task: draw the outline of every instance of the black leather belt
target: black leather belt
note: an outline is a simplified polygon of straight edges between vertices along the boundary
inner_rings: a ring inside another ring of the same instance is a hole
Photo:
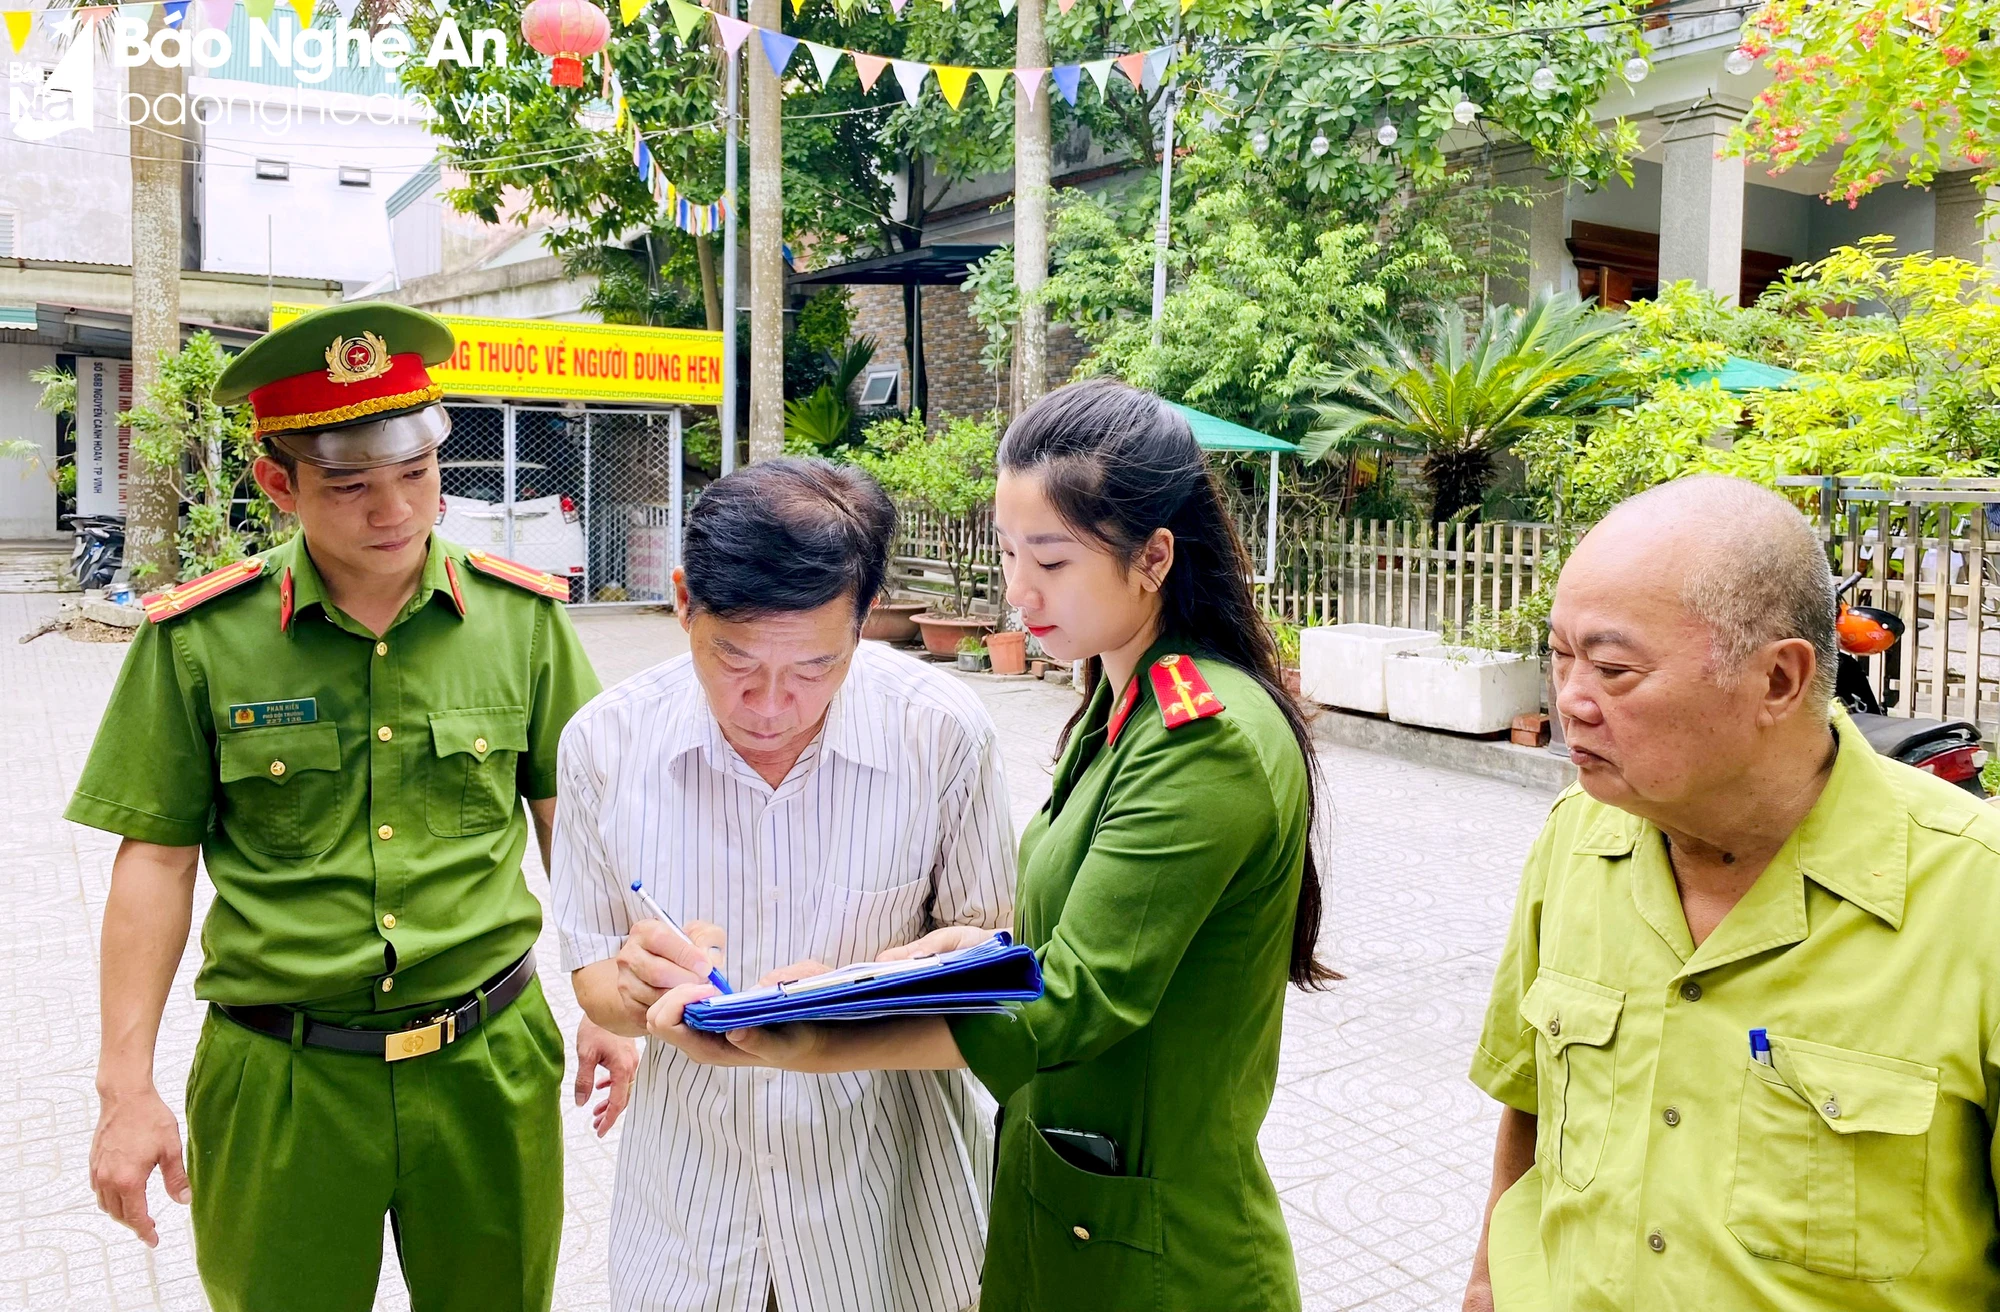
[[[519,997],[535,974],[535,959],[532,951],[471,994],[447,1006],[437,1014],[401,1030],[385,1031],[336,1026],[305,1018],[303,1042],[310,1046],[371,1055],[392,1062],[428,1054],[463,1038],[487,1018],[498,1014]],[[244,1028],[290,1043],[299,1011],[282,1005],[234,1006],[211,1003],[212,1008]]]

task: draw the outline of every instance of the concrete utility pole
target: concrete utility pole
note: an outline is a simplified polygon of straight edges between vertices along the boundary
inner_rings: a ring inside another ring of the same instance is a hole
[[[1050,99],[1055,93],[1044,76],[1038,94],[1030,98],[1016,82],[1014,226],[1015,280],[1020,302],[1016,346],[1018,390],[1016,413],[1041,397],[1047,390],[1047,311],[1038,298],[1046,279],[1049,262],[1048,218],[1051,172]],[[1020,0],[1017,11],[1017,65],[1027,68],[1040,68],[1050,64],[1044,13],[1046,0]]]
[[[783,445],[783,317],[785,278],[782,249],[783,240],[781,87],[760,47],[746,41],[744,48],[749,66],[748,118],[750,167],[751,356],[749,458],[753,461],[780,456]],[[782,23],[782,0],[749,0],[750,22],[760,27],[777,31]]]
[[[726,88],[724,257],[719,325],[723,333],[723,396],[719,409],[720,473],[732,473],[736,464],[740,374],[737,331],[739,302],[738,165],[741,100],[740,85],[741,51],[727,57]],[[714,7],[736,18],[736,0],[714,0]]]
[[[1170,248],[1171,194],[1177,84],[1169,80],[1162,91],[1163,141],[1161,160],[1161,185],[1159,210],[1155,239],[1155,257],[1152,308],[1152,347],[1159,348],[1163,339],[1163,318],[1167,287],[1167,260]],[[1173,17],[1172,39],[1177,55],[1181,24],[1181,13],[1177,8]]]
[[[160,356],[179,351],[180,278],[182,263],[182,200],[183,148],[178,129],[162,125],[157,114],[133,112],[128,143],[132,189],[131,246],[133,405],[144,405],[160,377]],[[180,568],[177,539],[179,505],[174,468],[153,465],[132,451],[126,487],[126,564],[141,577],[143,586],[161,586],[178,580]],[[185,69],[160,67],[150,61],[129,69],[128,92],[166,110],[185,95]],[[82,23],[75,40],[97,40],[94,23]],[[164,6],[152,10],[151,32],[165,27]]]

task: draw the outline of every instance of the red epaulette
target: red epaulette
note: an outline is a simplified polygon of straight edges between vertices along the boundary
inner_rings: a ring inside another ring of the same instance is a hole
[[[1210,688],[1191,658],[1177,654],[1166,654],[1150,667],[1149,674],[1165,727],[1170,730],[1198,719],[1216,715],[1226,708]]]
[[[212,599],[260,576],[266,564],[261,557],[250,557],[202,576],[144,596],[140,602],[149,620],[156,624],[183,614]]]
[[[468,563],[476,570],[540,595],[567,602],[570,594],[567,581],[556,576],[491,554],[482,550],[472,549],[467,552]]]

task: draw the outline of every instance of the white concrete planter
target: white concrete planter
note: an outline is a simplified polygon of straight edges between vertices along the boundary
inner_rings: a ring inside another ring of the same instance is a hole
[[[1378,714],[1388,713],[1384,682],[1384,659],[1396,652],[1434,647],[1442,640],[1431,631],[1366,624],[1344,624],[1302,629],[1300,636],[1300,693],[1306,699],[1319,704]]]
[[[1468,734],[1491,734],[1508,730],[1514,717],[1538,710],[1542,685],[1539,662],[1528,656],[1482,649],[1439,645],[1423,650],[1402,652],[1387,658],[1383,675],[1390,719],[1395,722]]]

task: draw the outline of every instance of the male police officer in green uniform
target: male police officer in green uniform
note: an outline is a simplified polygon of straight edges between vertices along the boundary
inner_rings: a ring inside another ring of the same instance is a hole
[[[302,532],[275,550],[151,596],[67,817],[123,835],[104,917],[99,1122],[90,1165],[101,1207],[156,1244],[144,1190],[156,1164],[171,1195],[192,1205],[198,1264],[211,1303],[224,1312],[368,1308],[378,1283],[384,1213],[389,1214],[415,1309],[523,1309],[549,1306],[563,1201],[557,1092],[563,1043],[533,971],[541,908],[522,877],[524,794],[547,844],[560,730],[599,687],[562,607],[559,579],[433,537],[441,485],[436,453],[450,426],[426,367],[449,357],[454,341],[442,321],[401,306],[369,303],[318,310],[257,341],[223,372],[216,399],[249,402],[266,449],[254,476]],[[187,934],[198,855],[215,888],[195,991],[210,1004],[187,1089],[188,1153],[183,1173],[178,1126],[151,1082],[155,1036]]]

